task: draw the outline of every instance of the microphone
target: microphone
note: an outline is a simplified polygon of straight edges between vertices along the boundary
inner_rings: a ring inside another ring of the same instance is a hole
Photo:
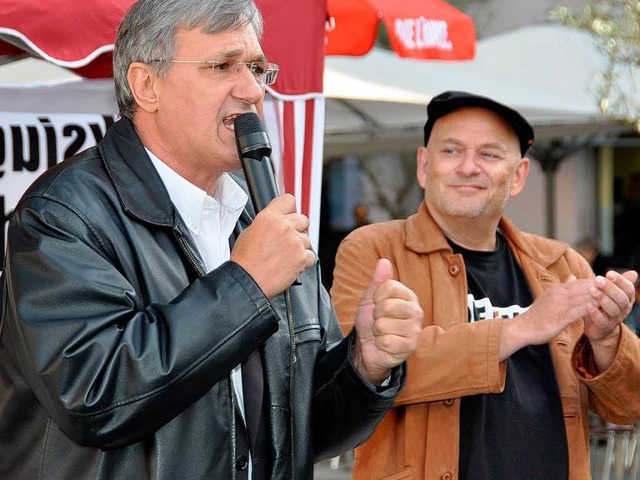
[[[278,195],[278,190],[270,157],[272,149],[265,130],[259,116],[255,113],[244,113],[236,117],[234,121],[234,128],[237,146],[249,192],[256,213],[260,212],[270,201]]]
[[[242,167],[249,190],[251,200],[256,213],[260,212],[270,201],[278,195],[278,190],[270,156],[272,149],[265,130],[259,116],[255,113],[245,113],[237,116],[234,121],[234,128],[239,155],[241,159]],[[297,278],[292,285],[300,285],[301,281]]]

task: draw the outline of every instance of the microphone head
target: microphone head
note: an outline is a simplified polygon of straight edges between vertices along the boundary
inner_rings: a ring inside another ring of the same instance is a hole
[[[260,118],[255,112],[241,114],[237,116],[234,121],[234,128],[238,150],[239,154],[241,158],[252,158],[258,160],[262,160],[262,158],[270,156],[272,149],[264,127]]]
[[[265,129],[260,118],[256,113],[251,112],[238,115],[234,121],[234,127],[236,136],[241,136],[257,132],[265,131]]]

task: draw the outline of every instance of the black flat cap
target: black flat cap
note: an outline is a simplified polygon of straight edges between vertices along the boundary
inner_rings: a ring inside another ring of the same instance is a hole
[[[492,99],[467,92],[459,91],[446,91],[434,97],[427,106],[427,120],[424,127],[424,145],[427,145],[431,132],[436,121],[440,118],[458,109],[466,107],[477,107],[486,109],[495,112],[506,120],[511,125],[519,140],[522,157],[534,141],[534,132],[532,127],[526,119],[516,111]]]

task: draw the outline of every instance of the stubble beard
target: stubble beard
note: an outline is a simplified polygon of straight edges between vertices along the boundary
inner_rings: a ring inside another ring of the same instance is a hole
[[[511,189],[511,182],[509,181],[506,185],[492,196],[487,199],[463,199],[457,198],[450,194],[446,190],[446,186],[439,185],[432,194],[427,193],[427,202],[433,204],[444,214],[448,216],[452,216],[472,218],[476,218],[484,216],[500,216],[504,211],[510,197],[509,193]]]

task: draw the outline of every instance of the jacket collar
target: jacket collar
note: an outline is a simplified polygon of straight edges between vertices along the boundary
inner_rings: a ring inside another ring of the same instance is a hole
[[[448,243],[441,229],[431,215],[424,200],[420,204],[418,212],[410,216],[407,220],[406,229],[407,243],[407,247],[418,253],[431,253],[440,250],[447,250],[452,253],[452,249]]]
[[[175,222],[175,211],[167,191],[160,177],[148,156],[131,120],[127,118],[121,118],[109,129],[98,148],[108,174],[111,178],[118,196],[125,210],[141,220],[150,223],[163,226],[173,226]]]
[[[566,253],[569,248],[567,244],[556,240],[521,232],[507,217],[503,216],[499,223],[499,227],[513,250],[517,251],[522,263],[526,256],[535,263],[540,265],[546,269],[555,263]]]
[[[512,249],[517,250],[519,256],[529,257],[534,262],[546,268],[556,262],[568,249],[568,245],[558,241],[547,239],[520,231],[507,217],[503,216],[499,223],[499,227]],[[407,247],[418,253],[430,253],[440,250],[453,252],[440,228],[429,212],[426,203],[422,201],[416,214],[409,217],[406,224]]]

